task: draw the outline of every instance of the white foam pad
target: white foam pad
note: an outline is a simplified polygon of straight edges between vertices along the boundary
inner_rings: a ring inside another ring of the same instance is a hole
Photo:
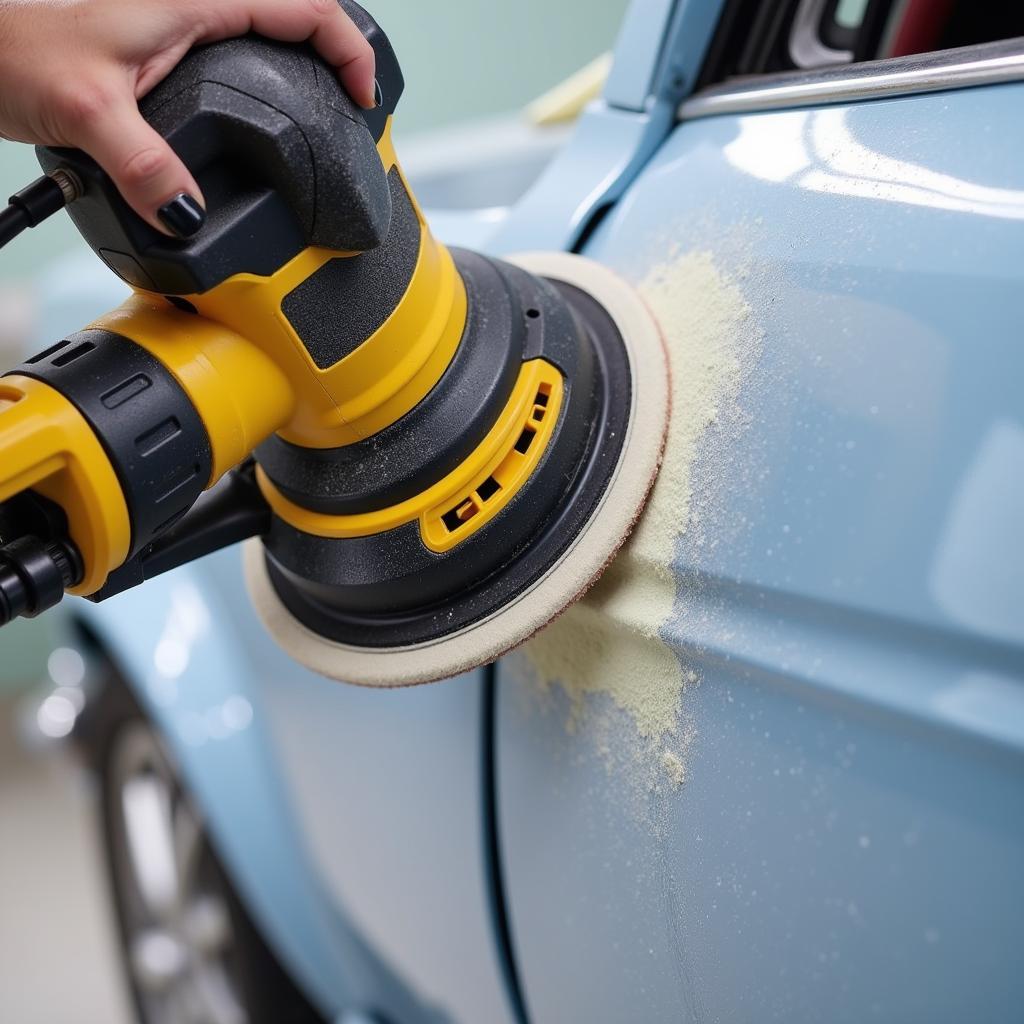
[[[626,436],[613,477],[596,511],[560,558],[541,579],[506,606],[487,617],[441,639],[402,648],[368,648],[339,643],[316,634],[294,618],[277,597],[268,577],[262,543],[256,538],[245,544],[244,560],[247,583],[258,614],[275,641],[301,665],[334,679],[374,687],[398,687],[447,678],[494,660],[531,637],[582,596],[608,565],[636,522],[659,468],[670,412],[669,368],[661,334],[654,318],[634,289],[610,270],[583,257],[562,253],[529,253],[508,259],[535,275],[568,283],[593,295],[615,321],[628,351],[633,384],[632,401]]]

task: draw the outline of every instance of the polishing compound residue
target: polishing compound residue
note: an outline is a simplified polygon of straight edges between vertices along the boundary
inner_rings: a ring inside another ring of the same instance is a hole
[[[700,503],[693,472],[699,456],[715,443],[712,434],[737,423],[737,401],[742,381],[761,350],[761,331],[739,287],[722,272],[709,252],[687,252],[654,267],[637,287],[662,328],[668,350],[672,377],[672,414],[662,466],[645,510],[619,555],[587,596],[539,634],[524,648],[531,673],[545,692],[557,683],[570,698],[569,729],[591,726],[600,739],[602,754],[610,755],[608,714],[615,707],[629,716],[635,741],[635,760],[645,772],[648,787],[678,788],[686,779],[688,750],[695,732],[683,708],[685,690],[699,682],[699,677],[663,639],[661,633],[676,609],[680,584],[672,565],[679,541],[702,544],[709,526],[706,514],[699,523],[694,513]]]

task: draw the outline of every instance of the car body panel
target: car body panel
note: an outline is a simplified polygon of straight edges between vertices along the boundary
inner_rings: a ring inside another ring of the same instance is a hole
[[[482,805],[484,799],[480,729],[483,694],[480,671],[434,686],[383,693],[334,683],[299,668],[261,631],[245,591],[238,550],[229,550],[173,572],[99,606],[77,603],[74,613],[90,625],[119,666],[166,741],[208,823],[219,853],[258,924],[298,981],[324,1012],[374,1011],[392,1020],[435,1024],[456,1020],[511,1021],[491,919]]]
[[[607,105],[628,110],[644,111],[654,90],[654,83],[658,60],[674,10],[679,5],[676,0],[633,0],[616,41],[613,66],[602,94]],[[698,4],[707,7],[703,0],[698,0]]]
[[[614,52],[614,60],[602,98],[589,106],[578,120],[571,138],[527,193],[488,238],[488,251],[499,254],[532,249],[571,249],[592,222],[617,201],[669,133],[678,103],[693,87],[724,0],[633,0],[625,16]]]
[[[679,547],[674,569],[684,586],[664,639],[704,680],[685,700],[697,732],[684,788],[651,806],[611,775],[584,732],[567,736],[565,702],[536,703],[514,660],[499,667],[496,743],[501,866],[516,964],[502,957],[485,804],[482,674],[397,694],[359,691],[309,675],[275,649],[249,608],[236,552],[224,552],[98,607],[74,602],[124,670],[188,778],[230,872],[269,941],[322,1011],[373,1010],[396,1022],[517,1020],[504,975],[517,967],[533,1024],[570,1020],[923,1019],[1009,1017],[1022,992],[1006,960],[1022,939],[1011,895],[1021,883],[1021,546],[1011,537],[1020,499],[1020,363],[1010,312],[1020,291],[1019,178],[1009,137],[1023,92],[1017,85],[819,111],[714,118],[673,127],[676,104],[694,81],[722,0],[636,0],[627,17],[605,98],[585,112],[569,141],[515,208],[446,209],[432,222],[444,241],[501,251],[574,246],[601,210],[620,200],[585,249],[635,281],[677,246],[710,252],[741,284],[766,329],[761,390],[744,397],[751,422],[731,461],[709,460],[702,472],[719,496],[715,556]],[[71,316],[50,315],[46,343],[109,307],[98,269],[76,273]]]
[[[1024,879],[1024,410],[1021,297],[1024,293],[1024,181],[1015,138],[1024,86],[1014,84],[808,110],[717,117],[681,124],[591,240],[586,252],[639,283],[656,265],[704,252],[743,293],[764,337],[738,402],[742,429],[708,447],[694,469],[703,522],[676,546],[676,604],[661,638],[701,683],[684,691],[684,713],[695,731],[682,788],[636,793],[629,764],[613,763],[585,727],[567,732],[564,697],[531,698],[528,661],[505,662],[498,673],[499,834],[513,942],[531,1021],[1006,1020],[1016,1015],[1024,992],[1016,955],[1024,936],[1016,898]]]

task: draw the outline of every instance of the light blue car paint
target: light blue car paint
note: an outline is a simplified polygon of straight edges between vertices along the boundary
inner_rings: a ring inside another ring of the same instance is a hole
[[[1024,85],[1005,85],[829,108],[716,118],[681,124],[590,243],[588,253],[637,281],[675,246],[709,253],[740,286],[764,328],[764,349],[741,403],[749,423],[737,440],[707,456],[696,480],[715,495],[703,528],[717,546],[679,544],[675,569],[681,591],[664,639],[703,679],[684,699],[697,728],[684,787],[639,814],[625,779],[612,777],[586,737],[565,735],[565,706],[523,702],[517,672],[503,664],[498,691],[499,821],[515,955],[533,1021],[1004,1021],[1019,1018],[1024,992],[1018,957],[1024,938],[1019,896],[1024,880],[1024,375],[1021,318],[1024,272],[1024,174],[1015,137]]]
[[[643,97],[635,83],[691,83],[721,2],[635,4],[632,19],[652,10],[675,35],[656,50],[620,46],[606,101],[584,114],[573,140],[526,199],[507,215],[445,214],[444,240],[479,245],[494,222],[493,250],[568,247],[600,206],[625,195],[587,250],[634,278],[665,255],[653,236],[719,252],[726,270],[738,252],[721,241],[745,230],[745,259],[772,277],[775,302],[755,302],[768,324],[767,364],[778,390],[759,393],[746,459],[773,472],[757,489],[722,478],[739,541],[708,564],[680,552],[679,574],[698,578],[701,616],[679,615],[666,639],[705,675],[694,706],[699,732],[688,783],[673,804],[659,844],[609,794],[606,772],[566,739],[558,711],[525,715],[507,678],[498,687],[498,743],[502,855],[517,963],[533,1024],[573,1020],[916,1019],[1005,1019],[1020,1002],[1020,982],[1005,960],[1022,938],[1013,911],[1021,880],[1021,719],[1020,543],[1006,537],[1020,493],[1005,483],[1019,460],[1020,357],[1009,336],[1010,294],[1020,294],[1018,231],[984,190],[979,210],[942,210],[937,180],[960,179],[1020,193],[1011,145],[983,142],[986,119],[1009,134],[1020,86],[878,103],[844,113],[853,139],[877,155],[946,176],[880,196],[877,177],[852,174],[839,191],[816,192],[795,175],[771,180],[733,144],[758,115],[681,125],[634,187],[631,183],[670,132],[674,92]],[[492,920],[484,818],[480,675],[401,694],[368,693],[321,681],[288,662],[266,639],[248,607],[235,552],[224,552],[102,606],[75,605],[104,638],[164,734],[203,808],[227,865],[272,944],[325,1013],[373,1009],[397,1021],[516,1021]],[[889,421],[842,404],[854,384],[862,406],[880,385],[909,380],[922,404]],[[835,328],[855,339],[822,371],[802,358],[814,345],[835,358]],[[168,629],[188,651],[169,654]],[[881,461],[891,490],[872,477]]]
[[[662,142],[671,123],[674,111],[670,104],[660,104],[651,113],[640,113],[612,108],[598,101],[581,115],[572,137],[517,206],[488,238],[487,251],[499,254],[540,249],[556,250],[572,248],[593,216],[617,199]]]
[[[654,83],[659,56],[675,8],[683,5],[674,0],[633,0],[624,19],[615,45],[613,66],[603,91],[604,100],[610,106],[642,113],[648,106],[649,99],[655,92]]]
[[[447,821],[447,829],[432,846],[436,857],[423,857],[421,887],[410,894],[412,872],[397,878],[394,864],[374,863],[365,851],[358,883],[369,894],[379,893],[378,909],[409,915],[394,924],[437,923],[439,904],[469,926],[464,935],[475,943],[476,976],[466,987],[487,1019],[504,1020],[499,973],[487,974],[489,926],[483,908],[489,898],[483,879],[479,779],[479,680],[469,677],[402,697],[333,684],[294,665],[257,626],[242,584],[238,550],[229,550],[171,573],[96,607],[81,601],[75,609],[111,651],[150,717],[157,723],[206,818],[218,850],[253,915],[291,972],[325,1013],[369,1009],[389,1020],[437,1024],[454,1019],[444,1008],[419,997],[403,970],[410,965],[381,955],[373,940],[389,938],[386,928],[355,929],[329,887],[331,868],[315,861],[318,827],[304,815],[302,795],[289,788],[289,769],[301,776],[303,762],[335,796],[350,834],[336,837],[335,858],[376,848],[388,827],[373,814],[391,814],[391,836],[408,869],[411,850],[432,848],[424,817]],[[293,708],[299,716],[316,708],[284,759],[278,741]],[[382,797],[412,793],[429,789],[417,810],[398,815]],[[312,812],[331,828],[335,819],[328,795]],[[447,765],[429,757],[441,743],[447,744]],[[408,760],[399,764],[392,749],[397,743]],[[470,850],[456,848],[450,837],[466,839]],[[451,731],[469,756],[460,759]],[[475,913],[483,934],[471,932]],[[408,896],[408,904],[396,910],[394,902]],[[428,908],[417,906],[417,899],[433,901]],[[347,799],[354,790],[364,805]],[[331,780],[327,770],[348,775]],[[450,799],[460,806],[438,806]]]
[[[627,13],[614,52],[614,61],[602,99],[590,105],[580,118],[570,140],[508,217],[489,238],[489,251],[499,254],[532,249],[572,249],[593,218],[620,198],[669,133],[679,100],[692,88],[724,0],[634,0]]]
[[[279,940],[278,949],[294,973],[324,1006],[343,988],[326,980],[349,969],[331,958],[332,934],[317,886],[268,748],[265,718],[254,698],[247,644],[233,634],[224,611],[212,602],[201,571],[190,565],[97,607],[80,601],[75,612],[97,633],[153,721],[158,725],[207,820],[221,854],[261,925],[270,928]]]
[[[725,0],[633,0],[614,50],[614,64],[603,93],[604,99],[609,106],[627,110],[644,111],[663,101],[678,101],[683,95],[692,92]]]

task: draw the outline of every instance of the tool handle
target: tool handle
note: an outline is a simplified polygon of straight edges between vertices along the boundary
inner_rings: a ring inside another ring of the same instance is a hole
[[[252,35],[195,48],[139,105],[144,117],[164,136],[195,176],[207,201],[207,220],[201,232],[185,242],[165,236],[140,219],[123,201],[112,181],[87,155],[77,150],[40,147],[37,151],[43,170],[70,169],[82,184],[83,194],[68,210],[84,238],[114,272],[135,287],[170,295],[202,294],[233,275],[245,273],[267,277],[309,245],[347,253],[375,249],[387,235],[391,218],[391,197],[377,144],[404,88],[401,73],[387,37],[363,10],[347,0],[342,4],[376,49],[380,106],[365,112],[347,96],[335,73],[308,45],[283,44]]]

